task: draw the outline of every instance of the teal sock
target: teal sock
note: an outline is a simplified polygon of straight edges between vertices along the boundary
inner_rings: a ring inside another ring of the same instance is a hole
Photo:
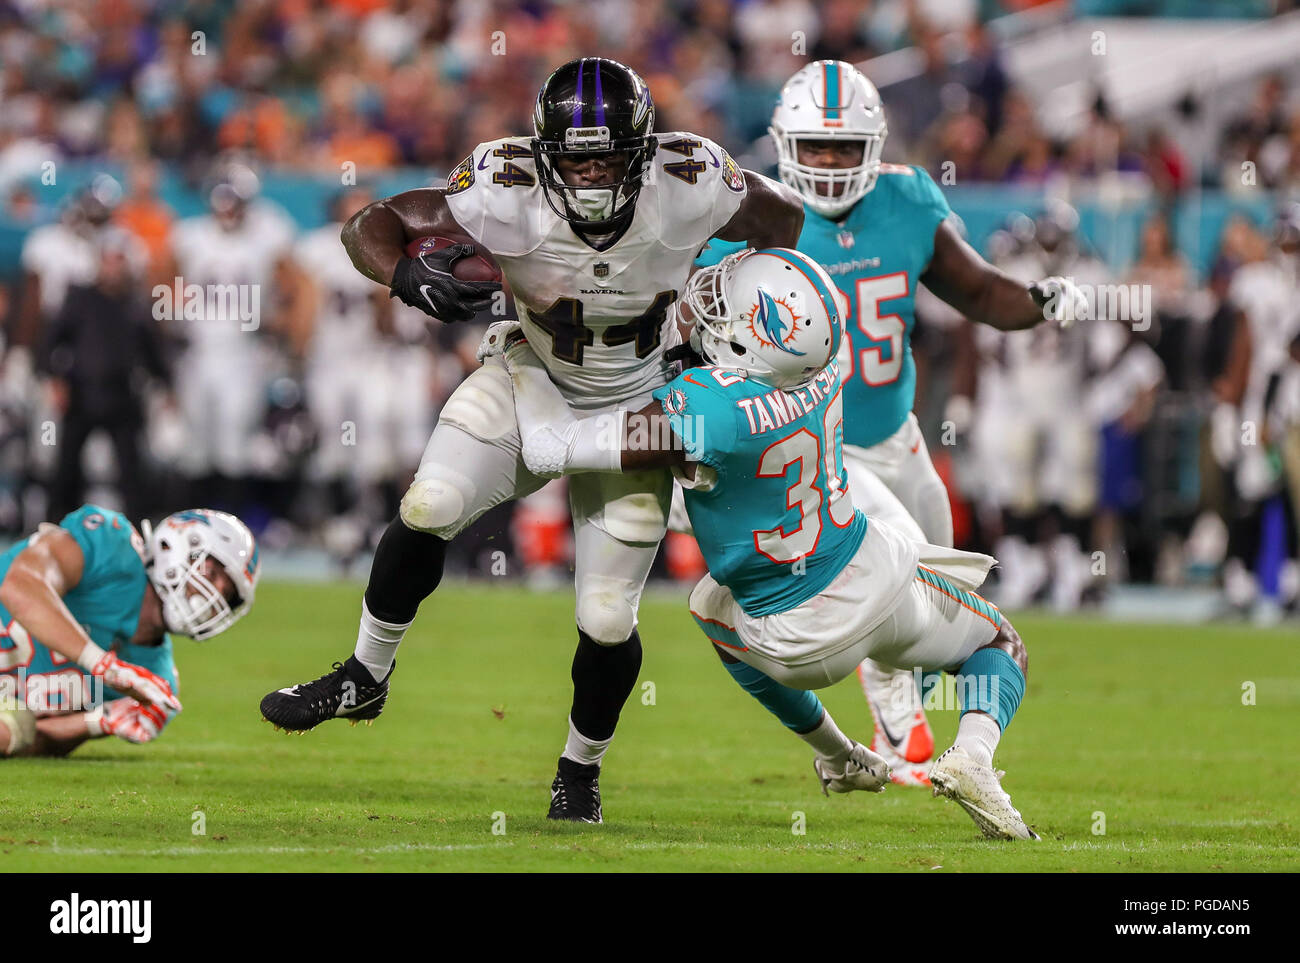
[[[996,721],[1000,730],[1004,731],[1014,715],[1023,697],[1026,683],[1025,676],[1013,658],[1001,648],[989,647],[977,650],[960,667],[957,674],[957,696],[961,701],[963,714],[976,710],[986,713]]]
[[[727,670],[742,688],[748,692],[783,723],[788,728],[797,733],[809,732],[820,724],[825,710],[813,691],[793,689],[777,682],[759,670],[742,662],[724,663]]]

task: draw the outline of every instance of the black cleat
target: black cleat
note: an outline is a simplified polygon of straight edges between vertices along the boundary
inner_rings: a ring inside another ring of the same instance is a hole
[[[594,764],[588,765],[580,764],[562,756],[558,761],[557,773],[551,787],[551,802],[547,819],[599,824],[603,822],[600,792],[598,782],[600,767]]]
[[[333,671],[314,681],[280,689],[265,696],[260,705],[262,716],[276,728],[291,732],[305,732],[330,719],[346,718],[354,725],[359,721],[366,721],[368,725],[381,714],[388,695],[392,669],[382,681],[376,683],[367,669],[352,656],[344,663],[333,663]]]

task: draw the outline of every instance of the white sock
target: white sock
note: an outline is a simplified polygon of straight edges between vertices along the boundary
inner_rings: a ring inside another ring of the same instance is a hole
[[[993,756],[999,741],[1001,732],[997,722],[987,713],[971,711],[963,714],[960,718],[958,730],[954,744],[963,748],[972,759],[983,765],[992,767]]]
[[[609,739],[598,741],[589,739],[578,731],[570,717],[569,722],[569,733],[565,748],[562,755],[574,762],[585,765],[600,765],[602,758],[612,742],[612,735]]]
[[[363,608],[354,655],[359,662],[366,667],[376,681],[381,681],[389,674],[395,659],[395,653],[405,633],[413,623],[397,624],[380,621],[370,613],[363,597]]]
[[[853,743],[838,727],[828,711],[826,711],[820,724],[809,732],[796,734],[816,751],[818,755],[827,759],[835,766],[841,766],[847,762]]]

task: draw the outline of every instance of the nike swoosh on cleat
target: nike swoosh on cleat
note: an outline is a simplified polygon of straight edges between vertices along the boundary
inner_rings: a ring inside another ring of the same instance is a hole
[[[896,752],[900,744],[899,740],[893,734],[888,727],[883,718],[883,713],[877,713],[877,722],[890,744]]]
[[[376,702],[384,696],[384,692],[379,694],[363,703],[347,707],[346,713],[341,705],[336,712],[336,717],[343,717],[357,712]]]

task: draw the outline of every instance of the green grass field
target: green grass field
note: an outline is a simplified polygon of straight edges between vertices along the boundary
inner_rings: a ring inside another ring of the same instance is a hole
[[[86,745],[68,759],[0,761],[0,847],[6,871],[696,870],[1044,871],[1300,870],[1300,781],[1295,734],[1300,718],[1300,667],[1293,628],[1150,626],[1024,616],[1016,620],[1032,659],[1027,697],[998,754],[1012,799],[1045,839],[1040,845],[986,842],[958,806],[913,789],[823,798],[804,747],[729,679],[676,596],[646,598],[640,619],[646,654],[641,679],[654,690],[633,693],[601,778],[606,822],[603,826],[555,825],[544,820],[550,782],[565,733],[574,635],[570,594],[532,595],[513,587],[443,586],[402,647],[388,708],[372,729],[330,723],[303,737],[281,736],[260,720],[257,703],[272,688],[315,677],[350,651],[360,596],[359,586],[269,584],[259,591],[258,608],[225,639],[205,645],[177,643],[185,710],[156,744],[138,748],[110,738]],[[853,679],[821,694],[846,731],[866,741],[871,722]],[[941,749],[956,731],[955,711],[930,715]],[[1242,684],[1255,683],[1257,705],[1242,705]],[[1105,813],[1105,835],[1094,834],[1097,812]],[[806,833],[791,831],[803,812]]]

